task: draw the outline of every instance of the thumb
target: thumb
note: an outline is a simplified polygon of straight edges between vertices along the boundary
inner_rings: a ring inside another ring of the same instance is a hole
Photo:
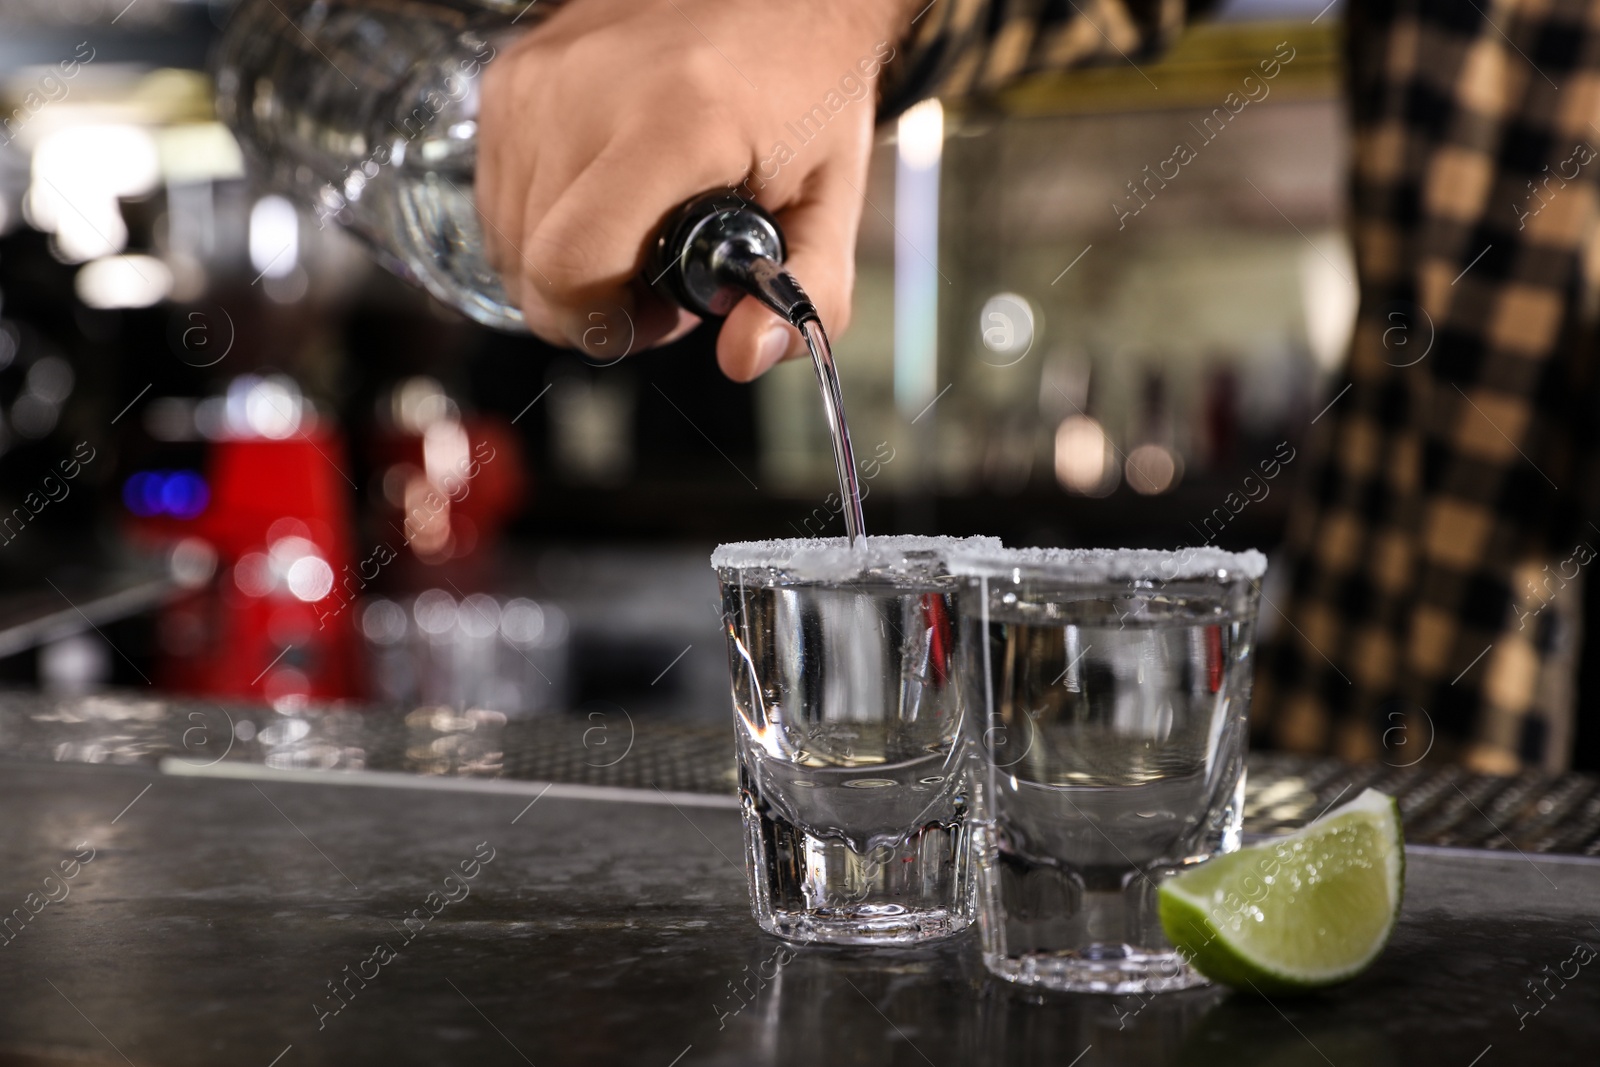
[[[815,305],[828,334],[836,339],[848,327],[855,268],[855,247],[862,207],[858,187],[844,175],[838,162],[812,175],[816,182],[804,197],[775,215],[785,234],[789,253],[785,264]],[[781,360],[803,356],[807,351],[799,332],[754,298],[746,297],[733,309],[722,326],[717,345],[718,362],[725,375],[738,383],[754,380]]]

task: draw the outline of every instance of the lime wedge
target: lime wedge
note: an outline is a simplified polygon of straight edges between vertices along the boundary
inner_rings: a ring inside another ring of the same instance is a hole
[[[1213,980],[1262,993],[1307,991],[1344,981],[1366,969],[1385,947],[1400,909],[1404,882],[1403,835],[1398,809],[1393,797],[1368,789],[1354,800],[1289,836],[1213,858],[1195,869],[1164,881],[1159,890],[1159,915],[1168,940],[1202,973]]]

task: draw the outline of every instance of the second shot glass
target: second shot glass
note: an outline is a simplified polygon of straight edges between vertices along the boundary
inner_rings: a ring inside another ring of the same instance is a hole
[[[1138,994],[1184,988],[1206,982],[1165,939],[1159,919],[1157,889],[1162,878],[1240,846],[1246,731],[1259,581],[1267,565],[1263,555],[1203,549],[1177,552],[1018,549],[953,553],[950,570],[963,576],[960,638],[974,797],[974,853],[984,960],[990,972],[1018,984],[1068,991]]]

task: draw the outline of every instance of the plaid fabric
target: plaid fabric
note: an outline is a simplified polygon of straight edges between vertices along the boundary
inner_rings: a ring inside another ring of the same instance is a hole
[[[1287,537],[1289,597],[1262,610],[1283,615],[1257,685],[1255,729],[1282,748],[1409,763],[1426,749],[1502,773],[1529,763],[1559,769],[1570,746],[1573,668],[1583,573],[1600,547],[1594,437],[1599,416],[1591,359],[1600,230],[1600,4],[1574,0],[1353,0],[1346,20],[1354,146],[1351,221],[1359,274],[1360,310],[1348,367],[1316,422]],[[1178,30],[1185,11],[1176,3],[938,0],[919,21],[899,67],[886,69],[887,110],[926,94],[986,90],[1033,69],[1147,51]]]
[[[1161,49],[1180,31],[1187,19],[1214,0],[1190,0],[1186,8],[1185,0],[933,0],[915,16],[910,37],[896,62],[886,65],[880,78],[880,116],[890,117],[926,96],[954,96],[995,90],[1027,74],[1093,62],[1125,59]]]
[[[1595,404],[1591,361],[1600,129],[1600,6],[1577,0],[1507,0],[1481,9],[1454,0],[1408,0],[1390,5],[1357,3],[1349,18],[1349,60],[1354,136],[1352,219],[1362,303],[1343,392],[1315,429],[1310,469],[1288,529],[1293,591],[1284,609],[1291,623],[1261,688],[1272,739],[1288,748],[1376,756],[1390,727],[1405,725],[1417,743],[1432,735],[1482,770],[1510,771],[1523,763],[1559,767],[1570,742],[1572,653],[1581,594],[1575,583],[1600,542],[1592,517]]]

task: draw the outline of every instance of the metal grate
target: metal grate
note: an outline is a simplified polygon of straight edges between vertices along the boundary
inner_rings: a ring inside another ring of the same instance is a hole
[[[1453,764],[1396,768],[1380,764],[1351,765],[1328,759],[1315,760],[1264,752],[1251,757],[1245,816],[1248,832],[1270,834],[1299,827],[1341,799],[1348,799],[1368,787],[1393,795],[1399,801],[1408,841],[1417,844],[1600,856],[1600,777],[1574,773],[1554,776],[1531,770],[1510,778],[1475,774]]]
[[[508,720],[498,712],[419,709],[321,708],[283,715],[264,707],[116,694],[54,700],[32,692],[0,693],[0,741],[7,758],[30,762],[57,761],[154,765],[167,756],[202,765],[224,759],[284,768],[388,770],[438,776],[491,777],[691,792],[730,793],[736,788],[732,726],[633,717],[621,709]],[[1398,798],[1411,843],[1499,850],[1600,856],[1600,778],[1588,774],[1484,776],[1448,764],[1401,768],[1256,752],[1250,756],[1245,805],[1245,830],[1263,836],[1295,829],[1369,786]]]

